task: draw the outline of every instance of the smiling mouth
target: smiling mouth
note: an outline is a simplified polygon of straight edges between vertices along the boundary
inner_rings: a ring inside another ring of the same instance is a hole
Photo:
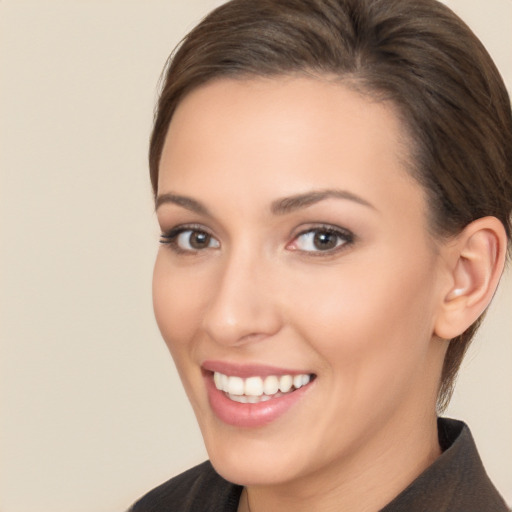
[[[243,378],[238,376],[231,376],[215,371],[213,374],[214,383],[217,390],[222,391],[226,397],[235,402],[244,403],[258,403],[263,402],[288,395],[308,384],[314,379],[315,374],[279,375],[269,375],[265,377],[253,376],[247,378]]]

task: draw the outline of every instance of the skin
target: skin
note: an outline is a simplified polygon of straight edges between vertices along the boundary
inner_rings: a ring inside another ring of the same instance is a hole
[[[156,260],[153,289],[155,314],[160,330],[172,354],[201,429],[212,464],[224,478],[246,486],[239,510],[247,510],[247,495],[252,511],[305,510],[379,511],[440,455],[437,437],[435,402],[447,343],[436,336],[436,324],[450,283],[445,246],[432,238],[427,225],[426,203],[422,188],[407,172],[407,137],[391,105],[363,96],[344,85],[323,79],[282,77],[273,79],[217,80],[191,92],[180,104],[170,125],[160,164],[158,195],[175,194],[193,199],[208,211],[192,211],[189,204],[161,200],[156,212],[163,234],[178,226],[194,224],[213,237],[209,247],[190,251],[189,232],[180,237],[181,246],[162,244]],[[276,421],[259,428],[238,428],[221,422],[209,407],[201,365],[207,359],[234,363],[275,365],[317,375],[302,399]],[[272,204],[283,198],[325,189],[349,192],[351,197],[328,197],[283,213],[272,211]],[[327,226],[352,232],[351,238],[336,238],[336,249],[321,251],[302,233]]]

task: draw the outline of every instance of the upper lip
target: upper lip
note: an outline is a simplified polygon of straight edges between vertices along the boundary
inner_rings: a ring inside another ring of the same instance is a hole
[[[254,364],[241,364],[224,361],[217,361],[207,360],[201,365],[203,370],[211,372],[216,372],[231,376],[246,378],[254,376],[265,377],[272,375],[278,376],[285,375],[312,374],[312,372],[303,370],[289,369],[270,365]]]

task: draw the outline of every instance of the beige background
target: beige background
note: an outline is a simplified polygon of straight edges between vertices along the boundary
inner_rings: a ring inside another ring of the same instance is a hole
[[[121,512],[143,492],[205,457],[200,436],[169,356],[155,326],[151,310],[150,279],[158,235],[147,176],[146,153],[157,80],[170,49],[218,0],[0,0],[0,211],[1,226],[0,487],[0,512]],[[512,277],[507,274],[487,322],[467,360],[449,415],[466,419],[472,427],[486,465],[501,492],[512,502]],[[510,85],[512,81],[512,2],[508,0],[451,0],[451,4],[484,40]]]

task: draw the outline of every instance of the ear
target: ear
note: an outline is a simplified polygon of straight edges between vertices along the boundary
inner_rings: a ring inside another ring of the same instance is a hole
[[[503,270],[506,257],[507,237],[503,224],[496,217],[485,217],[476,220],[467,226],[456,238],[454,243],[447,244],[443,250],[447,251],[446,258],[449,274],[448,284],[443,292],[443,301],[435,325],[435,334],[444,339],[451,339],[461,334],[478,319],[488,306],[496,290]]]

